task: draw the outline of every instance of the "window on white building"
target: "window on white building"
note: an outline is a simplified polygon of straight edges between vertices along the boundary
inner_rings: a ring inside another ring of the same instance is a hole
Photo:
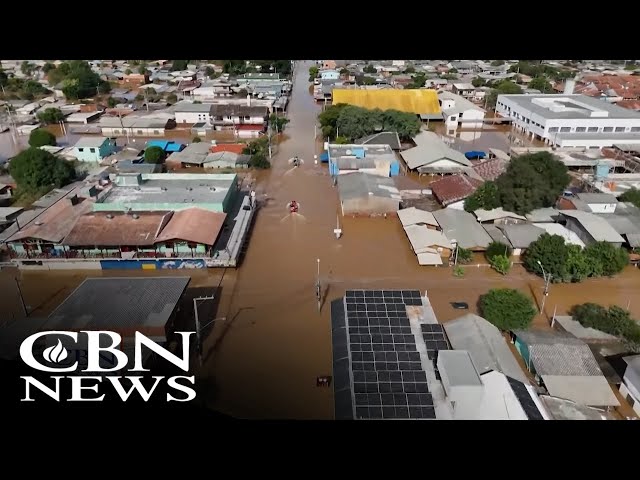
[[[598,132],[598,127],[588,127],[587,131],[590,133],[594,133]]]
[[[549,127],[549,132],[551,133],[558,132],[558,127],[551,127],[550,129]]]
[[[620,133],[625,131],[625,127],[616,127],[615,130],[615,132]]]
[[[630,131],[633,132],[640,132],[640,127],[631,127]]]
[[[603,132],[608,133],[613,132],[614,128],[612,127],[604,127],[603,130]]]
[[[574,130],[578,133],[581,133],[586,132],[586,127],[576,127],[576,130]]]
[[[95,153],[95,148],[90,148],[90,152],[93,153]]]
[[[567,133],[565,132],[570,132],[571,128],[569,127],[561,127],[560,130],[560,132]]]
[[[84,148],[78,148],[79,153],[80,152],[83,152],[84,150]]]

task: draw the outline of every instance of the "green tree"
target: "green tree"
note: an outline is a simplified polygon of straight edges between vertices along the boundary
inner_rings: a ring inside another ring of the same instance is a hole
[[[427,77],[426,79],[426,74],[422,72],[419,72],[412,76],[412,80],[411,83],[407,84],[404,89],[420,89],[424,87],[426,83]]]
[[[55,69],[56,68],[55,64],[54,64],[50,62],[47,62],[43,65],[42,70],[45,74],[48,74],[50,71]]]
[[[477,88],[485,86],[487,82],[482,78],[480,77],[475,77],[471,82],[473,86]]]
[[[569,261],[569,251],[562,236],[543,233],[538,239],[530,244],[524,255],[524,266],[527,270],[540,276],[543,276],[543,269],[546,274],[551,275],[554,282],[567,281],[568,275],[567,268]]]
[[[453,275],[460,278],[463,277],[465,272],[463,267],[459,265],[458,265],[454,267],[453,271]]]
[[[473,253],[470,249],[466,249],[461,247],[458,247],[456,254],[457,258],[457,262],[463,264],[470,264],[473,259]]]
[[[7,75],[5,71],[0,68],[0,86],[4,87],[7,86],[9,80]]]
[[[186,70],[189,61],[187,60],[173,60],[172,62],[171,71],[179,71]]]
[[[69,162],[53,155],[51,153],[38,148],[31,147],[14,157],[10,163],[10,174],[15,180],[20,190],[28,192],[34,192],[45,187],[54,187],[59,188],[69,183],[75,176],[75,171],[73,165]]]
[[[124,75],[130,75],[134,72],[129,68],[127,68],[124,73],[126,74]]]
[[[145,150],[144,155],[144,162],[152,164],[160,164],[164,163],[166,157],[166,153],[161,147],[155,146],[151,146]]]
[[[323,137],[328,137],[332,139],[336,137],[336,130],[338,119],[342,110],[348,106],[347,104],[338,104],[334,105],[331,105],[318,115],[318,120],[322,129]]]
[[[636,348],[640,345],[640,323],[633,319],[628,311],[623,309],[618,306],[612,305],[608,309],[600,305],[592,303],[587,303],[579,305],[574,305],[570,310],[570,315],[583,326],[589,328],[593,328],[609,334],[624,338]]]
[[[253,168],[262,169],[268,169],[272,166],[266,155],[262,152],[257,153],[253,154],[249,162],[249,166]]]
[[[340,134],[350,139],[356,139],[367,135],[376,130],[377,127],[383,128],[382,119],[382,112],[379,110],[368,110],[358,107],[350,105],[341,110],[337,123],[337,128]]]
[[[147,66],[144,64],[143,64],[139,66],[137,72],[138,70],[138,74],[142,75],[146,75],[148,73]]]
[[[55,135],[48,131],[44,129],[39,128],[33,130],[30,134],[29,140],[28,142],[31,147],[39,147],[48,145],[53,146],[57,145]]]
[[[363,69],[363,73],[375,74],[377,73],[377,69],[372,65],[371,64],[367,64]]]
[[[107,100],[107,106],[110,108],[115,108],[118,103],[116,99],[112,97],[109,97]]]
[[[485,256],[487,260],[491,263],[492,259],[497,256],[501,255],[503,256],[510,257],[512,252],[509,246],[503,243],[495,241],[492,241],[488,246],[485,252]]]
[[[269,122],[273,130],[280,133],[284,130],[286,125],[289,123],[289,119],[283,116],[280,116],[274,113],[269,116]]]
[[[619,201],[624,202],[629,202],[636,206],[636,207],[640,208],[640,190],[634,187],[633,187],[628,190],[626,190],[623,194],[618,197]]]
[[[376,79],[372,77],[367,76],[363,76],[359,78],[358,83],[358,84],[363,85],[373,85],[376,83]]]
[[[570,182],[570,177],[566,166],[558,160],[549,152],[539,152],[532,154],[520,155],[510,161],[506,171],[495,181],[500,192],[502,207],[506,210],[522,215],[526,214],[537,208],[551,207]]]
[[[333,143],[338,144],[349,144],[350,142],[348,138],[341,136],[337,136],[333,141]]]
[[[566,282],[580,282],[587,278],[593,274],[593,263],[590,258],[586,256],[582,246],[571,244],[566,244],[567,258],[565,268],[566,275],[562,280]]]
[[[500,193],[495,182],[488,181],[483,184],[469,197],[468,196],[464,203],[464,209],[468,212],[473,212],[479,209],[491,210],[501,206],[501,202]]]
[[[587,246],[584,250],[584,254],[592,263],[592,268],[602,276],[612,276],[622,271],[629,263],[629,254],[625,249],[617,247],[608,242],[600,241]]]
[[[495,107],[498,95],[503,94],[521,94],[522,90],[520,86],[513,82],[509,80],[504,80],[497,83],[490,92],[487,97],[487,104],[492,107]]]
[[[503,60],[493,60],[490,64],[490,65],[495,67],[504,65],[505,63],[505,61]]]
[[[411,65],[408,65],[404,70],[404,74],[412,74],[416,72],[415,68]]]
[[[199,143],[203,140],[198,136],[194,136],[196,137],[193,137],[192,142],[193,143]]]
[[[385,131],[393,131],[397,132],[400,138],[406,140],[414,137],[421,131],[422,124],[419,118],[413,114],[396,110],[384,110],[381,115],[382,127]],[[374,117],[378,114],[373,113]]]
[[[528,88],[538,90],[543,93],[553,93],[553,88],[549,81],[543,76],[539,76],[532,79],[528,84]]]
[[[174,93],[172,93],[167,96],[167,102],[173,104],[175,104],[178,100],[177,95]]]
[[[511,267],[511,261],[507,256],[503,255],[496,255],[491,258],[490,263],[493,269],[502,275],[506,275],[509,271]]]
[[[216,73],[214,68],[210,66],[206,66],[205,69],[205,75],[208,77],[210,77]]]
[[[20,66],[21,71],[24,75],[29,76],[32,74],[35,69],[35,65],[34,65],[26,60],[21,63],[21,68]]]
[[[530,298],[519,291],[514,289],[492,289],[486,294],[480,297],[480,314],[487,320],[501,330],[505,331],[528,328],[536,314],[536,310]]]
[[[309,81],[312,82],[317,78],[319,74],[319,70],[317,66],[311,66],[309,69]]]
[[[247,70],[246,60],[226,60],[223,64],[223,72],[232,75],[239,75],[244,74]]]
[[[57,108],[48,108],[43,111],[37,113],[37,119],[45,125],[56,124],[64,120],[65,117],[61,110]]]

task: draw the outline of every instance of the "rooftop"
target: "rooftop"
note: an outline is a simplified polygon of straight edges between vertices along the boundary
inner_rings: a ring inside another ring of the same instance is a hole
[[[74,226],[64,240],[65,245],[77,247],[86,247],[151,246],[155,243],[156,237],[164,225],[171,216],[171,212],[162,211],[160,212],[141,212],[133,214],[121,212],[95,212],[79,217]]]
[[[640,119],[640,113],[620,107],[604,101],[584,95],[547,94],[541,95],[519,94],[515,95],[498,95],[498,102],[509,100],[545,119],[581,119],[585,118]],[[559,133],[558,137],[564,135]]]
[[[438,369],[441,376],[447,380],[448,384],[452,387],[463,386],[463,387],[472,386],[482,386],[483,384],[479,375],[476,370],[469,352],[461,350],[441,350],[438,354]]]
[[[554,208],[540,208],[536,209],[525,215],[526,219],[531,222],[536,223],[550,222],[551,223],[556,221],[556,219],[559,215],[559,211]]]
[[[618,204],[618,199],[614,195],[605,193],[592,193],[585,192],[581,193],[577,193],[576,196],[578,199],[589,204]]]
[[[130,277],[88,278],[50,315],[45,327],[49,330],[133,330],[143,327],[155,327],[163,330],[190,281],[190,277],[146,277],[142,278]]]
[[[540,228],[544,230],[551,235],[558,235],[562,237],[567,244],[577,245],[582,247],[586,247],[584,243],[576,233],[568,229],[564,226],[558,223],[539,222],[541,223],[534,223],[533,225]]]
[[[341,200],[360,198],[368,196],[374,196],[395,199],[399,201],[401,198],[397,189],[392,179],[390,178],[359,172],[355,172],[338,176],[338,188]]]
[[[434,226],[437,227],[439,226],[433,214],[433,213],[413,207],[402,209],[397,212],[397,213],[400,220],[403,226],[406,227],[412,225],[421,225],[421,224]]]
[[[408,167],[413,170],[421,167],[428,166],[442,160],[447,160],[460,165],[460,167],[469,167],[473,164],[460,152],[451,148],[443,142],[439,136],[433,132],[422,131],[413,139],[417,146],[401,152],[401,155]],[[444,170],[452,169],[448,164]],[[434,164],[436,170],[440,167]]]
[[[479,209],[473,212],[479,222],[493,221],[506,218],[512,218],[522,220],[526,220],[526,218],[513,212],[506,211],[501,207],[500,207],[490,210]]]
[[[209,113],[211,110],[211,104],[195,103],[188,101],[180,101],[173,106],[173,112],[196,113]]]
[[[611,416],[603,411],[560,398],[544,395],[539,397],[546,409],[554,420],[612,420]]]
[[[494,158],[482,162],[472,167],[472,168],[483,180],[488,181],[493,181],[497,179],[501,174],[505,172],[508,164],[508,160],[498,158]]]
[[[483,182],[462,174],[454,174],[435,181],[430,184],[433,194],[440,202],[444,206],[463,200],[472,195]]]
[[[433,212],[435,218],[446,237],[453,241],[457,241],[459,246],[463,248],[485,248],[490,244],[492,240],[482,226],[478,223],[473,215],[465,211],[449,208],[444,209]]]
[[[608,334],[594,328],[582,326],[578,321],[574,320],[572,316],[558,316],[554,316],[553,320],[561,326],[563,330],[584,341],[594,340],[599,341],[615,341],[619,339],[616,336]]]
[[[441,113],[436,91],[428,89],[412,89],[408,90],[390,89],[339,89],[337,88],[333,90],[333,104],[336,105],[341,103],[353,105],[368,109],[395,110],[409,113],[420,114],[426,114]]]
[[[445,331],[453,349],[468,351],[477,370],[481,375],[490,371],[497,371],[527,384],[527,379],[501,333],[496,327],[480,316],[470,313],[456,319],[443,324]]]
[[[380,132],[359,139],[354,142],[361,145],[368,144],[383,145],[385,144],[390,146],[394,150],[401,150],[401,143],[397,132]]]
[[[79,148],[98,148],[109,138],[105,137],[101,137],[85,136],[87,137],[82,137],[75,143],[74,147]]]
[[[156,241],[160,242],[174,240],[181,240],[211,246],[215,244],[226,218],[226,214],[218,212],[214,212],[199,208],[190,208],[174,212],[166,225],[161,231],[157,237]]]
[[[165,174],[145,174],[117,175],[115,184],[96,206],[95,210],[106,210],[99,205],[107,205],[116,203],[135,209],[135,204],[184,204],[184,208],[205,204],[221,203],[226,197],[229,189],[236,181],[236,174]]]
[[[438,92],[439,100],[452,100],[454,103],[452,107],[444,108],[442,109],[445,114],[449,115],[457,113],[462,113],[469,110],[484,112],[482,108],[476,105],[472,102],[459,95],[446,91]],[[475,90],[473,86],[469,84],[454,84],[455,88],[466,90],[470,89]]]
[[[507,225],[502,225],[498,226],[502,231],[514,248],[525,249],[529,247],[531,243],[535,242],[545,231],[545,230],[530,224],[511,224]]]
[[[564,210],[560,212],[563,216],[572,218],[579,222],[583,227],[595,241],[604,241],[614,243],[624,243],[625,241],[605,219],[595,214],[578,210]]]

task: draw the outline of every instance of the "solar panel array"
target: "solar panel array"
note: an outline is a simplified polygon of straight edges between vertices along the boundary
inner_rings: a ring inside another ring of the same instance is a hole
[[[545,420],[538,408],[531,396],[524,383],[507,376],[507,379],[512,389],[529,420]]]
[[[423,337],[427,350],[428,359],[435,361],[437,360],[437,352],[440,350],[449,350],[449,346],[446,337],[443,325],[439,324],[422,324],[421,327]]]
[[[436,419],[433,400],[428,388],[427,380],[406,312],[406,306],[411,305],[418,306],[422,304],[419,290],[349,290],[345,294],[346,314],[345,326],[348,330],[349,360],[353,383],[352,399],[355,406],[354,419]]]

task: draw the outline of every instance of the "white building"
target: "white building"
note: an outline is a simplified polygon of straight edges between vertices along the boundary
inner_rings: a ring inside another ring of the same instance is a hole
[[[477,129],[482,127],[483,122],[485,115],[485,110],[460,95],[453,93],[444,91],[438,93],[439,101],[447,130],[452,134],[451,130],[456,130],[460,125],[462,128]]]
[[[498,95],[495,112],[501,116],[512,118],[516,129],[549,144],[560,147],[583,148],[596,148],[609,147],[617,143],[640,144],[640,113],[627,109],[584,95],[532,95],[521,94],[517,95]]]
[[[623,383],[620,386],[620,392],[626,399],[636,413],[640,416],[640,355],[623,358],[627,364],[623,379]]]
[[[203,122],[210,123],[211,117],[210,113],[211,111],[211,104],[204,104],[182,101],[174,106],[175,119],[177,124],[194,124]]]

